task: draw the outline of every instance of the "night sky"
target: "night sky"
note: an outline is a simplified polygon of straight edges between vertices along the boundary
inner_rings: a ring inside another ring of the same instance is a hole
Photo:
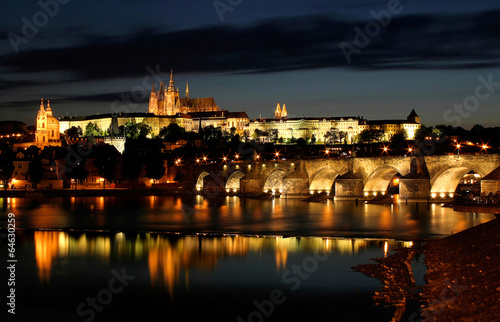
[[[500,2],[496,0],[406,0],[402,1],[358,0],[293,0],[147,1],[125,0],[94,1],[70,0],[42,0],[47,6],[48,15],[37,1],[4,0],[0,5],[0,120],[21,120],[29,125],[34,123],[40,98],[49,99],[55,116],[101,114],[115,112],[146,112],[152,79],[167,80],[172,67],[182,97],[188,80],[191,98],[213,96],[221,108],[233,111],[246,111],[251,118],[272,116],[277,102],[286,103],[289,116],[363,116],[369,119],[404,119],[414,107],[425,125],[448,124],[469,128],[477,123],[496,127],[500,118]],[[375,20],[373,11],[384,17],[383,26]],[[342,48],[354,48],[347,60]],[[454,112],[454,104],[465,104],[471,109],[460,108]],[[360,38],[358,30],[365,31],[368,26],[373,27]]]

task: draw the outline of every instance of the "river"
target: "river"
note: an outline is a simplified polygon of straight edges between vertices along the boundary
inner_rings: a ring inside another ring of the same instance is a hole
[[[372,295],[380,285],[378,281],[351,270],[352,266],[369,263],[372,258],[388,256],[395,247],[407,247],[421,239],[440,238],[495,218],[490,214],[459,213],[435,204],[404,204],[383,206],[351,202],[308,203],[293,199],[255,200],[230,196],[215,200],[207,200],[200,196],[148,196],[138,197],[0,198],[2,213],[2,233],[7,226],[7,213],[16,214],[16,318],[22,320],[55,321],[189,321],[207,320],[228,321],[356,321],[386,321],[391,318],[393,309],[374,305]],[[6,244],[2,242],[2,259],[7,257]]]

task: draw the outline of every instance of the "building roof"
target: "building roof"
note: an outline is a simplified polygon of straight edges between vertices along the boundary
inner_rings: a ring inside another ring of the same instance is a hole
[[[484,180],[500,180],[500,167],[497,168],[488,174],[482,179]]]
[[[216,111],[209,111],[197,112],[187,113],[193,117],[191,118],[224,118],[228,116],[229,114],[230,113],[226,110],[220,110]]]
[[[366,120],[367,124],[372,125],[376,125],[393,124],[421,124],[416,122],[407,120]]]
[[[206,98],[180,98],[179,97],[181,106],[185,106],[194,108],[201,107],[206,107],[217,106],[213,97],[208,97]]]
[[[324,121],[322,120],[331,121],[347,121],[351,118],[351,121],[356,121],[361,120],[361,118],[357,116],[346,116],[344,117],[307,117],[285,118],[262,118],[254,119],[251,121],[268,122],[280,122],[281,120],[286,121],[311,120],[314,121]]]
[[[408,116],[408,118],[415,117],[419,117],[413,108],[411,112]]]
[[[246,112],[242,111],[243,112],[230,112],[227,117],[230,118],[247,118],[248,120],[248,114],[247,116]]]
[[[157,117],[164,118],[191,118],[191,115],[188,114],[178,113],[174,115],[156,115],[152,113],[147,113],[142,112],[138,113],[126,113],[114,114],[110,113],[104,114],[100,114],[85,116],[65,116],[59,119],[61,121],[70,121],[95,120],[99,119],[116,117],[119,118],[130,118],[149,117],[153,118]]]

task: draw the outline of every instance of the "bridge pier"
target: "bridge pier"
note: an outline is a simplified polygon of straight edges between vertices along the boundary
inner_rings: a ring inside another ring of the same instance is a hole
[[[337,177],[335,181],[335,200],[354,200],[363,198],[363,190],[364,186],[362,177],[358,175],[349,172],[345,174]]]
[[[428,200],[430,197],[431,184],[430,179],[400,178],[399,185],[399,201],[404,202],[407,200],[413,201],[418,200]]]
[[[283,193],[286,193],[288,195],[297,195],[304,196],[307,192],[309,188],[309,182],[308,178],[306,174],[301,172],[293,172],[283,177]]]
[[[240,192],[246,196],[252,196],[262,194],[263,192],[264,179],[257,173],[254,171],[250,171],[252,172],[247,173],[244,177],[240,179]]]

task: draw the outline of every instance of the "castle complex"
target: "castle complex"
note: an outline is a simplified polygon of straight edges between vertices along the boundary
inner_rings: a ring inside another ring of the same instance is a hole
[[[61,145],[60,134],[73,127],[80,127],[83,131],[90,122],[95,123],[101,131],[118,134],[118,127],[123,126],[132,121],[147,123],[151,128],[151,136],[155,137],[160,133],[161,129],[175,122],[187,131],[198,131],[207,126],[219,127],[223,131],[234,131],[242,136],[249,138],[260,132],[277,131],[278,138],[286,142],[297,138],[309,139],[314,136],[317,143],[323,143],[327,133],[333,129],[343,132],[346,143],[354,143],[355,137],[365,130],[383,130],[387,140],[400,131],[405,130],[407,134],[407,139],[414,139],[415,133],[421,126],[419,117],[414,110],[404,120],[367,120],[360,116],[334,117],[288,117],[288,112],[285,104],[278,103],[274,111],[274,118],[261,118],[250,120],[245,112],[231,112],[219,109],[213,97],[201,98],[190,98],[188,84],[186,84],[185,98],[179,96],[179,89],[175,87],[172,69],[168,86],[161,82],[159,91],[156,91],[154,82],[151,91],[147,113],[110,114],[100,114],[89,116],[83,116],[63,117],[58,120],[52,114],[49,100],[45,109],[43,98],[37,116],[34,142],[21,142],[18,146],[26,147],[33,145],[40,147]],[[265,141],[266,137],[259,138]]]

